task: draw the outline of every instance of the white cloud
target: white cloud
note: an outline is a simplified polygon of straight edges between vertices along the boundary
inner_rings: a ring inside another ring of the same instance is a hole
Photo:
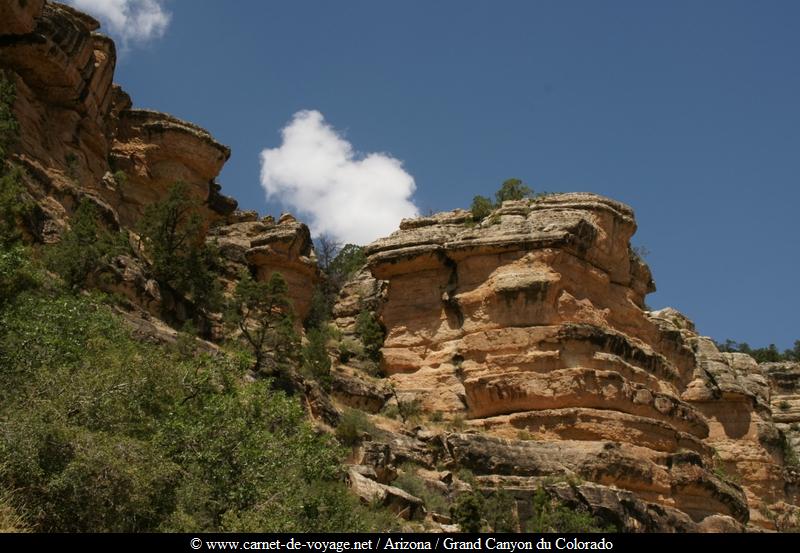
[[[356,154],[352,145],[325,121],[323,115],[317,111],[299,111],[281,132],[283,143],[277,148],[261,151],[261,183],[269,199],[277,199],[302,217],[310,219],[312,235],[328,234],[343,243],[366,244],[397,229],[401,218],[417,216],[418,210],[410,199],[415,189],[414,178],[403,169],[401,161],[385,153]]]
[[[171,20],[171,14],[164,9],[162,0],[66,0],[74,7],[99,19],[108,33],[121,37],[125,46],[129,42],[144,42],[163,36]]]

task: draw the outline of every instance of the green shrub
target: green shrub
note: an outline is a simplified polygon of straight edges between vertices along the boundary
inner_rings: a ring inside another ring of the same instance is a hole
[[[456,431],[463,431],[466,427],[466,420],[464,416],[460,414],[454,416],[451,422],[451,428]]]
[[[511,495],[503,489],[487,492],[483,492],[475,490],[460,494],[451,508],[451,515],[455,523],[459,525],[462,532],[478,532],[485,531],[501,533],[517,532],[517,521],[514,501]]]
[[[402,468],[403,472],[392,482],[392,485],[402,489],[423,501],[427,510],[443,514],[449,513],[449,503],[446,496],[441,492],[428,486],[423,479],[415,474],[413,466],[405,464]]]
[[[74,152],[70,152],[65,155],[65,162],[67,170],[67,174],[72,181],[77,181],[79,176],[79,167],[78,156]]]
[[[374,314],[370,311],[364,310],[359,315],[356,322],[356,332],[363,344],[365,353],[369,359],[378,362],[381,357],[381,350],[385,336],[384,331],[377,321]]]
[[[140,225],[140,233],[146,247],[147,254],[152,262],[152,270],[159,283],[170,287],[182,294],[189,296],[199,307],[213,311],[219,309],[221,301],[221,294],[218,282],[213,271],[218,263],[218,254],[215,248],[206,242],[206,233],[200,213],[201,205],[191,197],[188,187],[185,183],[177,183],[170,188],[166,198],[147,207]]]
[[[277,379],[280,385],[287,385],[298,360],[299,340],[294,328],[294,314],[288,298],[288,288],[281,274],[277,272],[273,273],[267,282],[255,281],[247,271],[243,271],[240,275],[235,291],[227,306],[225,316],[226,322],[238,329],[252,350],[255,357],[254,370]]]
[[[19,126],[13,112],[13,107],[16,97],[16,90],[13,82],[9,79],[4,71],[0,71],[0,164],[4,163],[8,156],[9,150],[17,139],[19,131]]]
[[[118,170],[113,173],[113,177],[117,184],[120,185],[124,185],[128,182],[128,177],[126,173],[122,170]]]
[[[716,347],[722,352],[731,352],[748,354],[752,357],[759,363],[790,361],[800,361],[800,340],[795,340],[793,349],[786,349],[782,354],[775,344],[771,344],[767,347],[757,348],[752,348],[748,343],[744,342],[739,343],[727,338],[723,343],[715,342]]]
[[[502,202],[510,200],[520,200],[534,197],[533,190],[526,186],[520,179],[513,178],[505,180],[495,194],[495,202],[484,196],[479,195],[474,197],[470,209],[472,216],[472,222],[479,222],[488,216],[496,209],[502,206]],[[494,225],[500,222],[499,216],[495,216],[491,219],[490,224]]]
[[[6,491],[0,490],[0,533],[4,534],[9,533],[17,533],[28,532],[29,528],[17,505],[13,495]]]
[[[472,471],[466,468],[460,468],[456,473],[457,478],[469,484],[473,484],[476,482],[475,477]]]
[[[522,429],[517,432],[517,439],[525,441],[528,441],[533,439],[533,437],[529,431],[525,429]]]
[[[396,402],[391,404],[387,404],[381,411],[382,415],[388,418],[392,419],[396,419],[400,416],[398,408]]]
[[[532,517],[528,523],[526,531],[536,533],[600,533],[613,531],[613,528],[602,527],[591,514],[583,510],[570,508],[557,500],[551,498],[543,488],[539,488],[533,496]]]
[[[346,446],[354,446],[360,443],[361,437],[364,432],[369,433],[374,431],[374,427],[367,418],[364,412],[356,409],[348,409],[343,414],[335,431],[335,435],[339,442]]]
[[[341,289],[350,278],[367,263],[363,247],[350,244],[344,246],[327,236],[317,237],[315,248],[318,258],[318,263],[326,278],[314,293],[311,309],[304,323],[306,329],[321,325],[331,318],[333,306]]]
[[[422,404],[420,400],[415,398],[410,400],[398,400],[397,402],[398,412],[404,422],[417,419],[422,414]]]
[[[460,494],[451,507],[451,516],[454,523],[458,524],[462,532],[473,533],[481,532],[484,527],[483,518],[486,509],[484,497],[480,492],[474,491]]]
[[[363,267],[365,266],[367,261],[363,247],[351,244],[346,244],[338,253],[328,267],[328,276],[336,281],[338,289],[350,278]]]
[[[88,200],[82,200],[70,222],[70,229],[64,233],[60,242],[47,248],[45,255],[45,263],[50,270],[60,275],[69,288],[76,289],[87,286],[91,275],[99,270],[115,256],[125,252],[127,241],[122,233],[113,234],[97,223],[99,215],[94,204]]]
[[[20,169],[11,166],[7,171],[0,161],[0,246],[7,245],[17,242],[21,239],[20,229],[32,210],[31,204],[24,200],[24,189],[21,183],[22,173]]]
[[[495,194],[496,201],[498,208],[505,201],[526,199],[533,197],[533,190],[528,187],[519,179],[512,178],[503,182],[500,189]]]
[[[328,336],[325,330],[318,328],[313,328],[308,331],[306,335],[308,342],[303,346],[302,357],[302,366],[305,373],[318,382],[326,391],[330,391],[332,382],[331,369],[331,361],[328,354],[326,345],[328,340]]]
[[[312,429],[299,403],[270,388],[268,381],[245,383],[237,360],[138,343],[107,309],[86,297],[61,294],[57,290],[32,289],[15,296],[0,312],[0,449],[0,490],[14,490],[16,504],[24,506],[31,530],[42,532],[220,531],[224,530],[299,531],[356,531],[380,529],[387,520],[369,512],[348,494],[339,477],[342,452],[330,438]]]
[[[796,468],[800,468],[800,459],[789,440],[782,431],[780,434],[780,446],[783,458],[784,465]]]
[[[495,207],[489,198],[479,195],[474,197],[470,209],[473,222],[478,222],[482,220],[486,217],[491,214]]]
[[[343,338],[339,344],[339,361],[342,363],[348,363],[353,357],[360,357],[364,355],[364,349],[363,344],[350,338]]]
[[[489,527],[492,532],[501,533],[509,533],[518,531],[518,527],[516,511],[516,506],[514,498],[505,489],[500,489],[489,493],[485,500],[485,518]]]
[[[0,309],[5,304],[26,290],[36,286],[39,278],[31,262],[26,248],[19,244],[4,246],[0,245]]]
[[[322,288],[316,287],[312,296],[310,308],[308,314],[303,322],[305,330],[324,328],[331,315],[333,298],[325,294]]]

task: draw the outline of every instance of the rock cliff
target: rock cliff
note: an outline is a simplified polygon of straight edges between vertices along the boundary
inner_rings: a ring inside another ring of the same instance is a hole
[[[99,22],[63,4],[31,0],[27,2],[5,1],[0,4],[0,67],[16,86],[15,112],[21,134],[13,152],[13,161],[25,169],[25,185],[39,208],[33,237],[44,242],[57,242],[80,200],[87,198],[97,204],[110,226],[135,229],[146,207],[165,198],[169,188],[178,181],[187,184],[191,194],[203,205],[203,217],[226,256],[226,276],[234,279],[241,269],[249,270],[262,279],[279,269],[287,279],[291,297],[301,318],[306,314],[319,273],[311,254],[311,242],[308,227],[289,216],[275,223],[235,211],[237,202],[223,195],[216,179],[231,151],[198,126],[155,111],[133,108],[131,99],[113,80],[116,56],[114,42],[97,32]],[[125,257],[115,261],[112,278],[105,284],[109,291],[118,293],[146,312],[161,317],[168,310],[176,324],[187,318],[187,305],[147,279],[140,259]]]
[[[689,319],[670,309],[650,313],[643,300],[655,287],[648,268],[629,246],[637,225],[630,207],[593,194],[561,194],[506,203],[478,224],[463,209],[403,222],[399,231],[368,246],[368,265],[375,278],[386,282],[385,299],[377,311],[386,330],[382,366],[401,401],[420,401],[424,412],[455,421],[465,416],[469,433],[442,433],[443,448],[455,466],[467,467],[490,484],[520,490],[536,488],[544,477],[575,477],[614,489],[629,490],[653,509],[673,509],[688,516],[698,530],[709,517],[729,516],[729,527],[754,523],[772,529],[776,525],[766,513],[795,501],[789,469],[781,451],[782,435],[772,418],[769,381],[750,356],[719,353],[711,340],[697,336]],[[632,526],[647,527],[645,519]]]

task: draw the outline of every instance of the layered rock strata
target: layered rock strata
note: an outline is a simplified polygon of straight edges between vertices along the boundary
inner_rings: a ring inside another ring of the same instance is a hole
[[[263,280],[279,270],[287,280],[292,301],[301,319],[307,312],[319,274],[312,252],[309,228],[289,215],[276,222],[235,211],[237,202],[222,195],[216,178],[231,152],[200,127],[160,112],[132,108],[131,98],[113,82],[116,54],[114,42],[97,32],[98,21],[66,5],[38,0],[0,2],[0,68],[16,87],[14,113],[19,123],[19,138],[12,153],[14,162],[24,168],[25,185],[38,207],[35,228],[30,229],[35,240],[56,243],[81,199],[94,201],[110,227],[135,229],[147,206],[163,200],[172,184],[183,182],[202,207],[203,218],[224,253],[229,285],[244,268]],[[166,316],[177,325],[191,316],[192,305],[149,279],[142,257],[124,256],[114,261],[103,285],[157,318]]]
[[[51,226],[61,227],[80,198],[88,194],[112,208],[121,226],[134,227],[147,204],[163,199],[169,186],[178,181],[185,182],[196,197],[206,205],[206,216],[211,220],[232,213],[236,203],[220,195],[215,179],[230,154],[229,148],[217,143],[204,129],[158,112],[132,109],[130,97],[112,82],[117,55],[114,44],[109,38],[95,32],[100,26],[96,20],[65,5],[32,1],[19,8],[14,1],[2,3],[9,16],[0,18],[0,65],[15,82],[17,93],[15,112],[21,131],[16,152],[18,162],[28,169],[30,185],[38,198],[50,198],[43,211]]]
[[[251,271],[258,280],[269,280],[273,273],[279,272],[286,281],[290,297],[299,323],[306,317],[310,308],[315,286],[322,280],[313,249],[309,228],[289,214],[285,214],[276,222],[271,216],[260,219],[253,213],[229,218],[230,223],[212,228],[208,238],[217,246],[224,261],[224,279],[229,290],[234,287],[243,269]]]
[[[382,366],[401,398],[419,400],[427,413],[441,412],[445,418],[467,417],[469,427],[487,438],[450,436],[447,447],[458,463],[484,476],[524,479],[567,474],[634,493],[646,503],[676,509],[698,524],[710,517],[726,516],[739,525],[758,518],[758,508],[785,500],[783,463],[769,443],[777,434],[770,415],[767,383],[752,360],[720,354],[709,340],[697,336],[688,320],[671,310],[649,314],[643,299],[655,288],[647,265],[631,250],[630,239],[637,227],[630,207],[593,194],[564,194],[506,203],[478,224],[463,209],[403,222],[399,231],[368,246],[368,265],[375,278],[387,281],[386,297],[378,312],[387,331]]]

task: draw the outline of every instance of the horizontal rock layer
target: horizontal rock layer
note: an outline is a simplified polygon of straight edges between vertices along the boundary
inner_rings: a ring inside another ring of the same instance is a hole
[[[794,498],[787,487],[786,464],[776,451],[781,436],[772,419],[769,382],[750,357],[719,353],[710,340],[698,337],[690,320],[671,309],[648,313],[643,298],[655,288],[648,268],[629,245],[636,226],[631,208],[593,194],[558,194],[530,200],[508,202],[478,223],[463,209],[403,222],[399,231],[368,246],[368,265],[374,277],[385,281],[385,296],[377,311],[387,331],[381,366],[402,398],[417,398],[428,413],[440,412],[453,421],[466,415],[468,426],[479,435],[451,435],[445,444],[456,466],[465,466],[486,478],[511,479],[574,476],[631,492],[644,501],[688,516],[696,530],[730,528],[750,522],[770,528],[759,511]],[[737,521],[728,527],[719,517]]]
[[[16,86],[15,114],[21,133],[12,153],[13,161],[25,169],[25,185],[40,209],[34,238],[44,242],[57,242],[81,200],[92,200],[112,228],[136,229],[147,206],[163,201],[172,185],[182,181],[202,207],[201,212],[207,227],[215,227],[213,232],[226,256],[228,286],[243,268],[264,279],[280,270],[288,282],[291,299],[301,319],[307,313],[319,273],[312,255],[309,228],[290,217],[269,225],[235,211],[237,202],[222,195],[216,178],[230,155],[230,149],[216,141],[206,130],[170,115],[150,110],[134,109],[130,97],[113,82],[116,57],[114,42],[95,32],[100,26],[96,20],[66,5],[39,0],[1,2],[0,6],[0,67]],[[146,261],[129,257],[116,260],[106,288],[127,298],[141,309],[179,324],[190,314],[191,306],[146,278]]]

